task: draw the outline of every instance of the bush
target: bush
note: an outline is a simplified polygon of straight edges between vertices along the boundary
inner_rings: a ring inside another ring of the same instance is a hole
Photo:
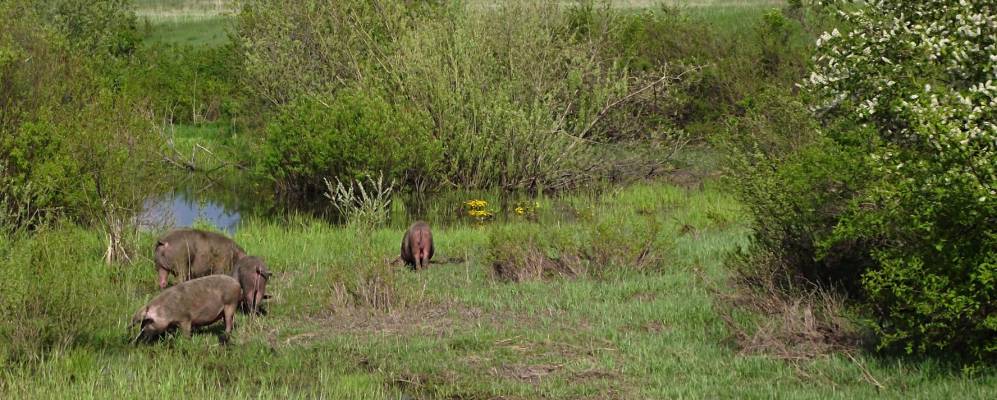
[[[152,110],[160,120],[181,124],[195,124],[215,121],[220,119],[231,121],[245,116],[246,101],[238,83],[241,66],[239,55],[234,46],[200,47],[154,44],[139,49],[124,74],[121,90],[131,97],[138,98],[149,104]]]
[[[542,227],[534,224],[510,224],[494,227],[489,234],[488,259],[491,264],[493,275],[496,279],[517,282],[555,278],[561,276],[574,277],[587,273],[588,263],[582,259],[579,251],[581,238],[564,231]]]
[[[868,134],[842,124],[833,136],[821,130],[802,102],[788,93],[772,88],[758,94],[744,104],[746,109],[744,117],[731,119],[726,145],[731,155],[728,166],[730,182],[755,217],[753,243],[757,251],[773,254],[783,271],[787,287],[798,285],[800,279],[837,287],[855,295],[860,295],[860,275],[869,266],[868,247],[860,241],[842,241],[834,244],[834,251],[821,253],[821,246],[829,241],[835,227],[843,217],[851,201],[874,176],[866,159],[867,147],[843,140],[848,135]]]
[[[279,108],[305,97],[335,98],[342,89],[383,95],[384,100],[427,121],[430,134],[439,141],[441,157],[448,162],[439,165],[439,177],[429,188],[451,185],[470,188],[499,187],[508,190],[550,190],[574,186],[597,177],[618,173],[638,175],[647,172],[625,162],[644,155],[655,168],[667,160],[676,136],[682,136],[658,112],[673,101],[669,89],[683,71],[682,65],[656,65],[635,72],[617,58],[604,58],[620,13],[591,7],[567,10],[548,2],[512,2],[482,13],[462,4],[432,6],[431,2],[379,3],[345,1],[321,8],[308,1],[289,7],[284,2],[252,1],[239,16],[239,43],[246,56],[247,82],[253,93]],[[636,142],[650,151],[618,151]]]
[[[386,178],[407,182],[431,178],[440,158],[439,143],[431,136],[424,120],[419,114],[394,107],[376,95],[344,90],[327,101],[317,98],[302,97],[281,108],[274,120],[267,128],[266,139],[259,164],[260,173],[275,182],[278,193],[289,198],[312,200],[320,198],[325,190],[323,179],[358,180],[369,174],[383,173]]]
[[[41,11],[43,18],[61,34],[69,40],[72,45],[80,50],[98,57],[124,57],[130,55],[137,47],[140,40],[137,19],[131,6],[131,0],[51,0],[42,2],[36,2],[35,7]]]
[[[515,282],[563,277],[588,276],[602,279],[621,271],[644,273],[659,270],[666,265],[666,255],[673,249],[674,237],[665,233],[674,227],[669,220],[675,216],[667,213],[670,187],[636,185],[623,192],[610,193],[599,197],[597,202],[583,204],[599,211],[586,216],[586,220],[566,225],[551,225],[528,223],[518,223],[493,226],[489,233],[488,260],[495,278]]]
[[[877,266],[862,277],[883,348],[900,349],[909,354],[960,355],[972,360],[997,362],[997,280],[997,146],[997,126],[996,87],[992,82],[997,63],[993,57],[997,44],[997,15],[991,2],[940,0],[928,2],[885,1],[841,14],[851,30],[845,33],[833,31],[821,37],[809,86],[831,113],[854,114],[859,122],[873,126],[880,144],[868,156],[879,178],[852,202],[847,215],[836,228],[832,239],[874,242],[873,253]]]
[[[13,225],[3,229],[34,229],[42,222],[65,216],[76,222],[92,224],[105,228],[113,243],[120,243],[123,225],[157,184],[158,143],[151,125],[145,117],[143,104],[116,92],[114,87],[108,87],[101,69],[90,67],[98,61],[88,57],[111,57],[102,53],[91,55],[71,45],[70,41],[47,23],[33,5],[16,1],[0,4],[0,21],[5,27],[0,36],[0,118],[0,195],[5,207],[3,214],[17,216],[6,220]]]
[[[997,33],[997,20],[989,3],[945,1],[919,2],[885,1],[857,9],[844,1],[839,14],[850,31],[826,31],[817,42],[813,72],[805,84],[806,93],[816,105],[814,115],[825,124],[818,130],[813,122],[800,125],[793,121],[812,121],[798,103],[782,101],[783,96],[753,98],[743,117],[734,120],[731,143],[738,143],[736,167],[740,193],[758,217],[755,240],[758,252],[772,254],[792,281],[797,277],[842,284],[873,318],[882,349],[899,350],[909,354],[953,356],[970,360],[991,362],[997,359],[997,319],[994,315],[997,208],[997,154],[993,145],[997,132],[993,103],[997,88],[990,83],[996,63],[992,58]]]

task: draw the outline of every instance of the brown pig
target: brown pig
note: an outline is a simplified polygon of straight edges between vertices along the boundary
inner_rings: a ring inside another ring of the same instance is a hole
[[[416,270],[428,268],[430,260],[433,256],[434,252],[434,248],[431,231],[429,225],[423,221],[417,221],[411,225],[403,237],[401,247],[401,257],[407,265],[411,266]]]
[[[223,318],[225,323],[225,333],[221,341],[226,342],[233,327],[236,309],[241,298],[241,289],[237,280],[228,275],[212,275],[180,283],[163,291],[135,313],[129,326],[140,325],[142,329],[135,340],[152,338],[174,327],[178,327],[189,337],[193,328],[211,324]]]
[[[248,256],[240,259],[235,265],[232,275],[240,284],[242,289],[242,298],[241,303],[242,307],[245,312],[254,314],[261,313],[261,308],[262,300],[269,297],[266,294],[266,285],[269,278],[270,274],[263,260],[257,257]]]
[[[176,229],[163,236],[157,241],[154,258],[158,276],[158,283],[160,288],[166,288],[168,276],[172,274],[181,282],[191,279],[214,274],[229,274],[238,260],[246,255],[245,251],[229,238],[217,233],[193,229]]]

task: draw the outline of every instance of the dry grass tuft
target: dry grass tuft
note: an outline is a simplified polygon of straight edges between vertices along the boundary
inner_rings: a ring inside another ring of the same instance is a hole
[[[581,258],[576,255],[563,255],[558,258],[551,258],[536,246],[528,245],[523,247],[503,252],[505,256],[492,262],[492,273],[494,278],[501,280],[516,282],[531,281],[563,277],[575,277],[587,273]]]
[[[805,289],[794,287],[786,283],[790,280],[773,272],[781,269],[755,265],[749,273],[740,268],[732,279],[733,293],[716,293],[719,311],[731,335],[730,340],[743,354],[761,354],[792,361],[808,360],[836,353],[852,354],[863,344],[859,328],[845,316],[845,300],[843,296],[827,289],[811,285]],[[755,257],[751,261],[762,264],[778,262],[775,258]],[[751,316],[747,321],[735,318],[735,311],[747,311]]]

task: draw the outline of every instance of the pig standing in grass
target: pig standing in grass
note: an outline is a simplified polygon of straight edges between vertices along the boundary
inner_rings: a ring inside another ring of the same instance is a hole
[[[248,256],[240,259],[235,265],[232,275],[240,284],[242,289],[242,298],[241,303],[242,307],[245,312],[254,314],[261,313],[261,308],[262,300],[269,297],[266,294],[266,285],[269,278],[270,274],[265,264],[260,258]]]
[[[212,275],[180,283],[161,292],[148,304],[135,313],[129,326],[139,325],[142,329],[135,340],[152,338],[174,327],[178,327],[189,337],[193,328],[211,324],[223,318],[225,322],[225,332],[221,342],[226,342],[233,327],[236,309],[241,298],[241,289],[238,281],[227,275]]]
[[[423,221],[417,221],[410,226],[403,238],[401,246],[401,257],[407,265],[412,266],[416,270],[427,268],[434,252],[434,248],[431,231],[429,225]]]
[[[181,282],[200,277],[215,274],[229,274],[238,260],[246,255],[244,250],[226,236],[216,233],[193,229],[178,229],[168,233],[157,241],[154,258],[158,274],[158,283],[161,289],[167,287],[167,277],[172,274]]]

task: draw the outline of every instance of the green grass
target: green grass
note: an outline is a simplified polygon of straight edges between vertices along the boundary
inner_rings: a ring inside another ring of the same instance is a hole
[[[700,191],[688,191],[657,183],[613,190],[592,200],[585,196],[560,201],[593,211],[592,222],[544,222],[542,228],[554,236],[587,230],[603,215],[625,215],[619,224],[635,224],[640,217],[661,221],[660,261],[650,270],[609,269],[602,274],[517,283],[500,282],[490,275],[489,240],[498,224],[434,229],[439,255],[466,257],[466,263],[438,265],[419,274],[384,264],[396,255],[401,229],[382,229],[366,234],[305,218],[248,221],[234,238],[252,254],[265,257],[274,273],[269,316],[253,319],[239,315],[232,346],[219,346],[212,329],[150,345],[129,346],[125,322],[132,312],[157,292],[150,260],[113,268],[100,264],[101,235],[69,227],[59,228],[0,250],[0,261],[7,272],[0,289],[6,294],[0,355],[11,356],[17,348],[38,348],[11,360],[0,372],[0,398],[47,398],[71,396],[145,398],[182,394],[192,398],[243,397],[406,398],[869,398],[993,398],[997,393],[994,377],[967,378],[930,362],[895,361],[861,354],[855,361],[839,355],[795,365],[759,355],[741,355],[726,344],[727,332],[713,305],[712,290],[722,286],[727,273],[721,262],[725,253],[746,243],[748,231],[742,209],[712,183]],[[387,310],[376,310],[355,301],[349,291],[364,287],[363,276],[372,271],[380,273],[395,304]],[[530,222],[510,222],[506,227],[529,229]],[[31,302],[40,293],[49,301],[39,305]]]
[[[234,11],[232,1],[194,0],[137,0],[136,5],[136,12],[141,20],[148,21],[150,30],[146,40],[151,43],[165,43],[186,44],[196,46],[215,46],[227,43],[229,39],[226,30],[232,20],[231,16]],[[662,4],[678,8],[691,17],[712,25],[720,32],[744,32],[754,26],[762,13],[784,6],[784,1],[776,0],[680,0],[667,1],[646,0],[613,0],[613,7],[638,10],[657,7]],[[495,0],[469,0],[469,7],[486,7],[501,3]]]
[[[206,16],[205,17],[158,20],[150,19],[148,35],[145,40],[150,43],[158,43],[181,44],[195,46],[216,46],[226,44],[229,40],[227,29],[233,20],[229,16]]]

